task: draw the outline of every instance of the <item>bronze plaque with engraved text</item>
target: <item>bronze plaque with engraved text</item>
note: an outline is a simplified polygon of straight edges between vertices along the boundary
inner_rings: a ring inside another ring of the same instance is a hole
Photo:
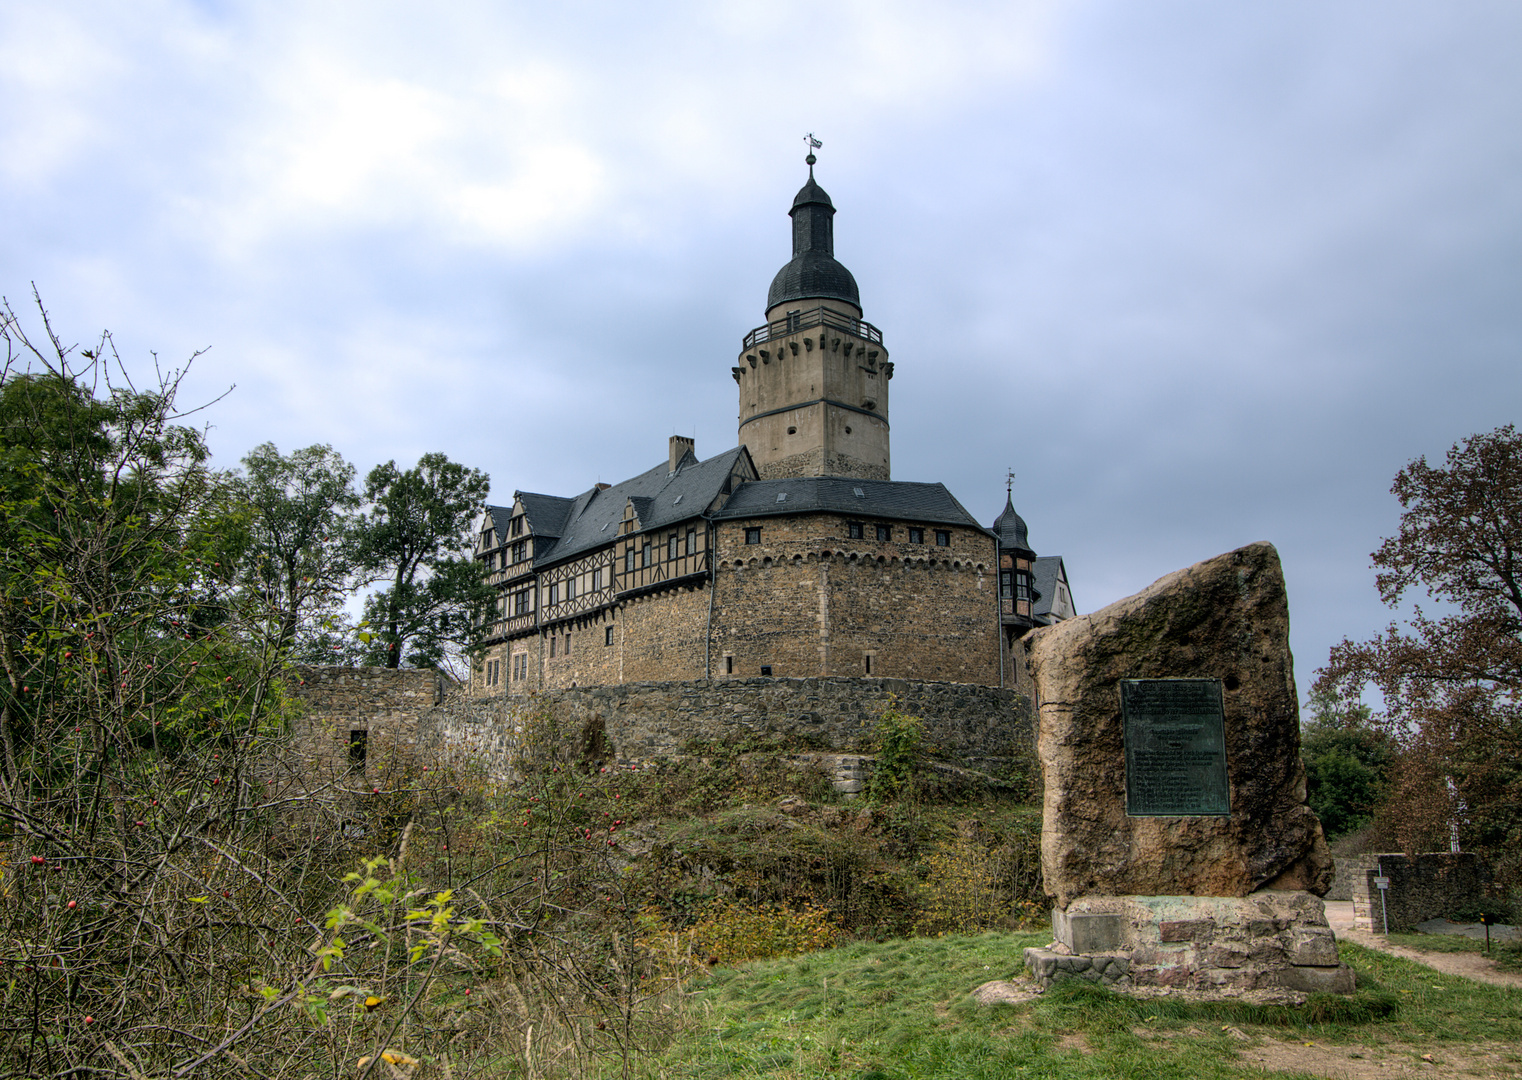
[[[1128,816],[1230,816],[1230,796],[1225,748],[1222,683],[1215,679],[1132,679],[1120,681]]]

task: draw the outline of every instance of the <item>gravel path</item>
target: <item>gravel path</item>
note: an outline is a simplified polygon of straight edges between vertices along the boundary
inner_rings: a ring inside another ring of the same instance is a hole
[[[1325,904],[1328,921],[1337,937],[1374,949],[1421,963],[1443,973],[1460,976],[1500,986],[1522,988],[1522,974],[1498,970],[1490,959],[1479,953],[1447,953],[1423,951],[1391,944],[1381,935],[1355,929],[1353,923],[1353,904],[1349,901],[1332,901]]]

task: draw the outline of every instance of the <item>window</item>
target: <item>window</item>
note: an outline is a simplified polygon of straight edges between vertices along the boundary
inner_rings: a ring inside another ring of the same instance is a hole
[[[853,539],[862,539],[864,535],[864,528],[862,523],[858,522],[849,522],[847,527],[848,531],[848,538]]]
[[[887,542],[892,540],[892,531],[890,526],[880,524],[876,526],[876,538],[878,542]]]
[[[912,527],[908,531],[910,544],[924,544],[924,531],[922,528]]]
[[[745,541],[747,545],[759,545],[761,542],[761,527],[747,527],[745,531]]]
[[[591,576],[591,589],[595,592],[603,589],[602,576],[603,572],[601,567],[593,569]]]
[[[486,529],[482,535],[482,550],[494,548],[494,534],[492,529]]]
[[[522,535],[525,527],[525,518],[523,514],[512,518],[510,522],[510,536],[515,537]]]
[[[557,649],[558,637],[552,635],[549,640],[549,658],[555,658]]]
[[[513,655],[513,678],[518,681],[522,681],[526,677],[527,665],[527,654],[522,652]]]
[[[632,573],[635,567],[636,550],[632,546],[626,550],[625,557],[625,573]]]
[[[527,550],[527,541],[520,540],[513,543],[511,547],[511,558],[514,563],[521,562],[526,558]]]
[[[568,601],[575,598],[577,591],[577,579],[573,577],[566,580],[565,585],[565,599]]]
[[[731,655],[725,655],[725,673],[731,675],[734,673],[734,657]]]
[[[935,537],[936,545],[943,547],[950,546],[951,540],[951,536],[949,530],[935,530]]]
[[[640,564],[644,568],[652,565],[652,542],[648,539],[644,541],[642,548],[642,560]]]
[[[551,583],[546,588],[546,598],[545,602],[547,606],[551,606],[556,605],[559,601],[559,583]]]
[[[348,758],[350,767],[359,771],[364,771],[367,753],[367,739],[368,733],[366,729],[354,729],[350,731],[348,746]]]
[[[873,655],[869,653],[864,655],[865,669],[865,674],[868,676],[872,675],[873,661]]]
[[[772,665],[762,665],[760,669],[760,674],[764,677],[768,677],[772,676]]]
[[[572,639],[571,634],[567,633],[564,640],[563,656],[571,656],[572,647]]]
[[[686,548],[685,553],[690,556],[697,554],[696,531],[696,527],[691,527],[687,529],[686,538]]]
[[[614,628],[611,624],[605,627],[605,646],[612,646],[614,642]]]
[[[668,536],[667,553],[668,560],[675,560],[679,555],[679,534],[673,533]]]
[[[793,332],[801,328],[801,322],[802,314],[801,309],[787,312],[786,318],[788,332]]]

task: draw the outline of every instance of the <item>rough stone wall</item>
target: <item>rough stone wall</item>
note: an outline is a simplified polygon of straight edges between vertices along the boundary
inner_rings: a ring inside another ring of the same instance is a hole
[[[420,738],[428,739],[421,721],[451,694],[464,697],[463,689],[433,670],[400,670],[366,667],[325,667],[298,665],[294,683],[287,689],[305,705],[302,716],[292,724],[294,744],[314,772],[361,771],[353,766],[350,749],[354,732],[365,732],[364,773],[368,774],[392,760],[408,758],[417,752]]]
[[[763,480],[821,476],[847,476],[872,480],[891,480],[890,468],[887,464],[872,463],[841,453],[828,453],[822,448],[815,449],[756,465],[759,478]],[[817,406],[812,410],[803,411],[822,411],[824,406]],[[795,416],[791,412],[779,418]]]
[[[543,679],[534,683],[537,688],[560,689],[592,683],[619,681],[627,619],[615,608],[555,626],[550,633],[527,639],[531,667],[537,660],[543,663]],[[606,644],[606,627],[613,626],[613,645]],[[548,641],[555,640],[555,655],[551,657]]]
[[[658,593],[624,604],[620,610],[623,658],[618,682],[703,678],[704,673],[704,651],[709,602],[709,589],[705,583],[698,588],[681,588]],[[590,678],[577,685],[588,685]]]
[[[1480,906],[1492,876],[1488,865],[1474,853],[1424,853],[1411,857],[1399,853],[1383,853],[1360,856],[1339,867],[1339,873],[1350,876],[1356,928],[1383,933],[1387,912],[1389,933],[1411,933],[1418,924],[1433,918],[1443,918]],[[1390,881],[1383,911],[1379,891],[1373,880],[1382,872]]]
[[[914,682],[890,679],[765,679],[633,683],[547,692],[527,702],[453,694],[439,707],[420,715],[425,755],[475,763],[495,779],[506,779],[521,726],[529,710],[542,710],[557,717],[564,731],[602,730],[618,762],[643,762],[695,751],[704,744],[739,743],[836,753],[865,749],[878,716],[892,703],[926,721],[927,741],[940,757],[959,766],[1006,777],[1031,777],[1034,772],[1030,702],[1012,691],[953,683]]]
[[[734,657],[734,677],[758,676],[762,665],[771,665],[773,676],[867,676],[866,656],[872,654],[871,676],[998,685],[1000,681],[994,539],[979,531],[953,527],[950,547],[908,543],[908,524],[891,522],[893,540],[842,540],[843,519],[835,513],[722,524],[717,531],[713,677],[729,674],[723,657]],[[745,545],[745,526],[761,524],[761,544]],[[862,518],[867,536],[875,536],[876,519]],[[926,536],[933,539],[936,526],[926,526]]]

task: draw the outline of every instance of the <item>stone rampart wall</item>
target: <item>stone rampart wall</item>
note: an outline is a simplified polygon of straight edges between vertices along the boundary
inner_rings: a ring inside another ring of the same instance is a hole
[[[313,771],[372,771],[382,761],[416,754],[420,737],[426,738],[422,720],[458,690],[454,681],[433,670],[399,670],[371,667],[330,667],[298,665],[289,692],[304,703],[303,715],[294,723],[292,732],[297,748]],[[364,732],[362,751],[355,747],[358,732]]]
[[[1387,914],[1389,933],[1411,933],[1417,925],[1430,919],[1447,917],[1480,906],[1491,877],[1489,866],[1473,853],[1424,853],[1411,857],[1398,853],[1360,855],[1338,866],[1339,876],[1346,873],[1350,880],[1356,928],[1383,933]],[[1383,903],[1374,879],[1382,873],[1390,881]]]
[[[817,754],[844,776],[862,765],[856,755],[869,750],[875,721],[892,705],[925,721],[925,743],[942,763],[1037,785],[1030,701],[1017,691],[966,684],[893,679],[771,678],[647,682],[553,690],[528,698],[475,696],[433,671],[300,667],[291,690],[306,706],[294,735],[313,764],[340,771],[358,769],[351,748],[356,733],[364,732],[366,772],[402,757],[474,765],[495,779],[507,779],[525,720],[537,710],[555,717],[558,728],[600,742],[617,762],[636,763],[700,752],[712,745]]]

